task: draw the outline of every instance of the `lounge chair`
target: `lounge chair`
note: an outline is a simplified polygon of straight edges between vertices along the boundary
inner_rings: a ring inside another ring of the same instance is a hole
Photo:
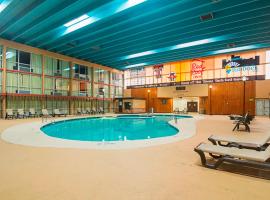
[[[17,112],[17,118],[25,118],[26,116],[24,112],[24,109],[18,109]]]
[[[232,114],[227,117],[231,118],[229,119],[232,120],[236,121],[241,119],[245,117],[245,115],[238,115]],[[249,115],[248,111],[246,114],[247,116],[247,121],[249,125],[250,123],[255,117],[256,116]]]
[[[179,108],[175,108],[173,112],[176,114],[179,114],[180,110],[179,112]]]
[[[81,108],[77,108],[77,115],[81,115],[82,113]]]
[[[34,108],[30,108],[29,111],[29,117],[37,117],[38,116],[37,113]]]
[[[237,135],[211,135],[208,139],[212,144],[227,147],[233,147],[250,149],[254,149],[259,151],[264,150],[269,146],[268,142],[270,141],[270,134],[268,133],[262,133],[261,134],[257,134]]]
[[[52,117],[52,115],[50,115],[47,109],[42,109],[42,116],[45,117]]]
[[[54,109],[53,117],[54,116],[60,116],[58,117],[62,116],[66,117],[66,114],[62,112],[61,113],[59,109]]]
[[[81,111],[82,114],[86,115],[87,113],[87,111],[83,109]]]
[[[240,125],[244,125],[245,127],[245,131],[250,132],[250,126],[249,128],[250,120],[248,117],[248,113],[247,112],[245,116],[238,119],[234,122],[236,124],[233,129],[234,132],[235,130],[239,131]]]
[[[183,110],[179,111],[180,114],[188,114],[187,109],[185,107]]]
[[[105,113],[102,107],[100,107],[98,113],[101,114],[105,114]]]
[[[6,119],[14,119],[15,117],[14,112],[13,114],[13,109],[7,109],[6,112]]]
[[[86,110],[86,114],[89,114],[90,116],[91,112],[91,109],[90,108],[86,108],[85,112]]]
[[[203,166],[208,168],[215,169],[217,168],[224,162],[232,163],[241,164],[254,167],[270,169],[270,146],[264,151],[259,151],[248,149],[241,149],[234,147],[227,147],[219,146],[211,144],[201,143],[193,150],[198,153],[201,159],[201,162]],[[214,164],[207,162],[206,158],[205,153],[209,153],[211,155],[215,155],[216,161]]]
[[[96,114],[97,112],[95,108],[93,108],[92,107],[91,114]]]

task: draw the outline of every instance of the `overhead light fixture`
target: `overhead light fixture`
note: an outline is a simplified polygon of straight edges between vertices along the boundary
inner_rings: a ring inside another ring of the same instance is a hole
[[[126,66],[123,68],[127,69],[136,67],[145,66],[148,64],[146,63],[137,63],[139,64],[134,64]]]

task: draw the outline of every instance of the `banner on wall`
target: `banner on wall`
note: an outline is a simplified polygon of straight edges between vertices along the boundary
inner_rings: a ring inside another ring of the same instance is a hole
[[[256,72],[257,70],[257,65],[259,65],[259,56],[255,56],[255,58],[250,58],[246,59],[242,58],[239,56],[232,55],[231,58],[231,60],[225,60],[227,59],[222,60],[222,68],[225,69],[227,74],[229,74],[232,72],[246,72],[244,71],[252,72]]]
[[[205,71],[204,61],[199,59],[193,59],[191,63],[191,67],[192,79],[194,80],[198,79],[202,79],[203,72]]]
[[[163,64],[159,64],[161,65],[154,65],[153,68],[154,72],[154,76],[157,78],[161,78],[162,77],[161,74],[162,76]]]
[[[176,78],[176,73],[174,72],[170,72],[169,76],[168,77],[169,81],[174,82]]]
[[[236,82],[243,81],[242,78],[243,77],[234,77],[230,78],[226,78],[212,79],[196,80],[177,82],[169,82],[165,83],[149,84],[141,85],[127,86],[127,89],[144,88],[154,88],[158,87],[177,86],[189,85],[198,84],[209,84],[213,83],[232,82]],[[257,80],[265,80],[265,75],[259,75],[255,76],[246,76],[246,81]]]

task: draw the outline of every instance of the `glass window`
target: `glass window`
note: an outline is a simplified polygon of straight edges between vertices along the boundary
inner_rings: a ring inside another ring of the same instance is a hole
[[[90,81],[91,79],[91,68],[89,68],[89,67],[77,64],[75,64],[73,68],[74,72],[73,70],[74,74],[74,78],[77,78],[78,79]]]

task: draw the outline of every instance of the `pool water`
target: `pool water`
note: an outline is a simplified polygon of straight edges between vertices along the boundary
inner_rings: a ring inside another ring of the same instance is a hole
[[[89,118],[77,119],[62,121],[47,125],[41,128],[42,131],[49,136],[54,137],[65,139],[73,140],[86,141],[110,141],[133,140],[139,140],[155,138],[177,135],[178,131],[177,129],[169,124],[168,121],[172,120],[176,117],[177,118],[186,118],[190,116],[157,115],[151,116],[143,115],[121,115],[117,117],[103,117]]]

